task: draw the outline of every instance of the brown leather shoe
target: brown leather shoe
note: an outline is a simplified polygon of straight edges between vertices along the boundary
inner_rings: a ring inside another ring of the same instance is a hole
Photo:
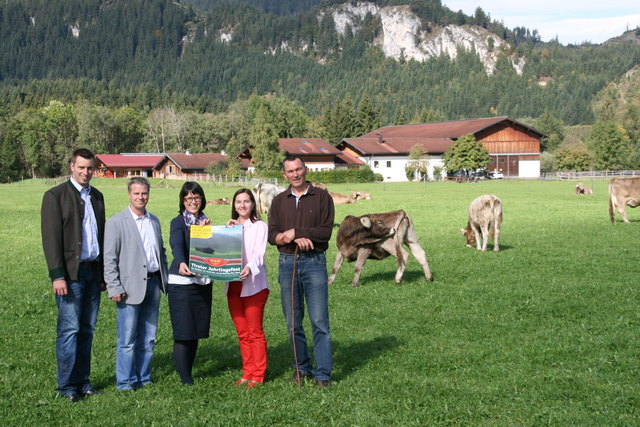
[[[103,394],[91,386],[89,386],[87,387],[81,391],[80,395],[83,396],[93,396]]]
[[[319,388],[330,388],[332,385],[331,380],[316,380],[316,386]]]
[[[59,396],[68,400],[71,402],[76,403],[80,401],[81,400],[81,396],[75,393],[67,393],[63,394],[59,394]]]

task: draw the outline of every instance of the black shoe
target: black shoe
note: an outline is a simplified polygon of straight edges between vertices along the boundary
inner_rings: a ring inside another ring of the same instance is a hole
[[[306,378],[307,379],[312,379],[314,378],[313,375],[309,374],[304,374],[306,373],[299,372],[300,379],[303,380]],[[298,381],[298,373],[294,372],[292,376],[288,381],[291,382],[297,383]]]
[[[88,386],[81,391],[80,395],[85,396],[93,396],[103,394],[94,388],[92,386]]]
[[[81,396],[77,394],[73,393],[67,393],[63,394],[60,394],[60,397],[62,397],[74,403],[78,402],[81,400]]]
[[[331,380],[316,380],[316,386],[320,388],[328,388],[332,386]]]

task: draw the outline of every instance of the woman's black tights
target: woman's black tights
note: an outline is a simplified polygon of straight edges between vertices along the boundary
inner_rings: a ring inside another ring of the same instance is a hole
[[[191,374],[192,374],[192,368],[194,363],[198,345],[198,339],[194,340],[174,340],[173,353],[177,371],[183,384],[193,385]]]

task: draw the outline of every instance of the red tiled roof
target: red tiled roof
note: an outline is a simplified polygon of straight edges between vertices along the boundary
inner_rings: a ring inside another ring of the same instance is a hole
[[[223,154],[213,153],[192,153],[188,154],[184,153],[167,153],[167,157],[173,161],[181,170],[204,170],[212,163],[219,163],[227,160],[227,156]]]
[[[351,154],[344,152],[341,153],[341,154],[337,156],[337,162],[335,163],[343,163],[348,165],[359,166],[366,164],[363,161],[356,157],[351,155]]]
[[[377,138],[369,138],[362,137],[358,138],[351,138],[343,139],[339,144],[340,146],[345,145],[349,145],[362,154],[374,154],[381,155],[406,154],[410,152],[412,147],[417,144],[423,145],[426,152],[433,154],[437,154],[444,153],[453,142],[451,139],[445,138],[387,138],[381,144]]]
[[[96,157],[108,168],[119,167],[132,168],[136,167],[153,169],[159,163],[164,159],[164,155],[134,155],[112,154],[97,154]]]
[[[311,155],[336,155],[340,154],[340,151],[332,145],[320,138],[279,138],[278,142],[281,150],[290,154]]]

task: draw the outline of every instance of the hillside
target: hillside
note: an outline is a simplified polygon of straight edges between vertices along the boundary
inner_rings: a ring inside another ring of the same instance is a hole
[[[357,104],[366,93],[375,105],[382,106],[383,121],[391,124],[399,115],[414,116],[426,110],[450,119],[476,117],[498,114],[521,118],[540,116],[546,109],[568,124],[592,123],[595,118],[590,105],[597,93],[640,63],[640,44],[635,32],[603,45],[562,46],[556,43],[541,43],[535,32],[522,28],[508,29],[481,14],[466,16],[449,10],[437,1],[322,2],[308,1],[295,8],[267,13],[243,2],[146,0],[5,0],[0,5],[0,94],[7,110],[14,113],[26,107],[41,107],[52,97],[72,103],[83,99],[113,107],[125,105],[146,109],[169,104],[202,112],[221,112],[230,102],[255,94],[275,93],[301,103],[310,115],[317,115],[346,98]],[[271,8],[276,2],[262,2]]]

